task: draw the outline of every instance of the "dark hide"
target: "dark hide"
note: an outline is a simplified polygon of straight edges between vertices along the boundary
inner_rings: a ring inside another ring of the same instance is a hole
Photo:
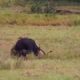
[[[12,49],[11,50],[11,55],[17,56],[21,57],[20,56],[26,57],[26,55],[32,52],[33,52],[35,56],[39,56],[37,55],[41,54],[41,51],[44,55],[46,53],[39,47],[38,47],[33,39],[25,38],[20,38],[16,43]]]

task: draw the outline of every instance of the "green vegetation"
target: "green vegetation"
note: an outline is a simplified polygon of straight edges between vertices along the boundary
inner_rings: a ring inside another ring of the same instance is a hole
[[[55,13],[55,9],[57,9],[55,7],[59,6],[57,7],[61,6],[74,6],[72,7],[76,6],[80,7],[79,4],[80,6],[80,0],[0,0],[0,8],[4,9],[2,8],[9,8],[7,9],[12,8],[14,8],[16,11],[16,7],[18,7],[17,11],[18,10],[19,11],[20,10],[27,13]],[[64,8],[65,7],[63,7],[63,8]],[[21,10],[21,8],[22,8],[22,9]]]

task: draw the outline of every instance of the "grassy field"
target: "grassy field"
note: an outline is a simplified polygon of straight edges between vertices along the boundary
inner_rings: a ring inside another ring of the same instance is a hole
[[[14,24],[21,25],[28,25],[26,26],[30,25],[43,26],[50,26],[48,25],[55,26],[71,26],[76,25],[76,26],[80,25],[80,14],[65,14],[67,15],[63,14],[64,15],[56,14],[32,14],[20,13],[16,13],[9,11],[2,10],[4,11],[0,11],[0,24],[4,25],[8,24],[6,25],[16,25]]]
[[[43,26],[45,27],[41,26],[37,27],[38,26],[28,26],[6,25],[7,26],[0,25],[0,80],[80,80],[80,26],[74,26],[70,27],[62,26]],[[10,50],[11,48],[15,43],[19,37],[23,37],[21,36],[25,37],[29,37],[35,40],[37,44],[40,44],[40,46],[46,53],[46,55],[41,59],[37,59],[34,55],[30,55],[28,56],[28,60],[25,60],[25,61],[21,59],[17,60],[18,59],[12,59],[10,56]],[[50,51],[52,51],[51,53],[47,53]]]

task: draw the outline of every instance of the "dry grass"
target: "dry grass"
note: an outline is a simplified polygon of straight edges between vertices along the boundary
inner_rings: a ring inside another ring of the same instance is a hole
[[[79,58],[80,56],[79,51],[80,51],[79,47],[80,48],[79,46],[80,42],[80,30],[79,32],[80,27],[79,26],[73,27],[67,27],[69,28],[57,26],[58,27],[47,26],[49,27],[37,27],[31,26],[33,27],[29,26],[18,26],[14,25],[16,26],[0,26],[0,50],[1,48],[0,52],[2,53],[1,55],[5,54],[6,52],[6,55],[10,53],[10,50],[11,48],[15,43],[19,37],[30,37],[36,41],[38,45],[39,43],[41,47],[46,53],[50,51],[51,49],[52,51],[52,53],[46,54],[48,55],[44,58],[48,58],[52,59],[57,58],[63,59],[68,58],[68,59],[72,58],[71,59],[75,57],[75,58]]]
[[[80,80],[80,61],[80,36],[80,26],[67,27],[61,26],[63,27],[59,26],[55,27],[51,26],[42,27],[42,26],[37,27],[33,26],[21,26],[13,25],[15,26],[9,25],[5,25],[7,26],[0,26],[0,80]],[[29,55],[28,60],[16,59],[12,59],[10,56],[10,50],[11,48],[15,43],[18,38],[22,36],[25,37],[29,37],[33,39],[38,43],[36,44],[40,44],[41,48],[47,53],[48,51],[52,50],[52,52],[47,54],[43,59],[38,59],[34,56],[33,55]]]
[[[14,24],[21,25],[29,25],[44,26],[52,25],[56,26],[60,25],[60,26],[64,25],[62,26],[67,26],[80,25],[80,15],[79,14],[75,14],[71,15],[73,14],[66,15],[52,14],[32,14],[18,13],[5,12],[1,12],[3,13],[0,13],[0,24],[3,24],[1,25],[6,24],[4,25],[9,24],[16,25]]]
[[[0,79],[7,80],[15,80],[13,79],[17,80],[20,79],[18,80],[22,79],[20,80],[24,79],[23,80],[29,79],[27,80],[38,80],[36,79],[40,80],[43,79],[41,80],[46,80],[44,79],[49,80],[53,80],[51,79],[58,80],[79,80],[80,78],[80,74],[79,69],[80,71],[80,67],[79,62],[80,64],[79,60],[70,60],[72,61],[67,60],[61,61],[63,60],[56,60],[58,59],[54,60],[47,59],[45,60],[31,60],[23,61],[24,64],[23,65],[24,67],[22,68],[18,67],[15,69],[13,68],[9,70],[0,70]]]

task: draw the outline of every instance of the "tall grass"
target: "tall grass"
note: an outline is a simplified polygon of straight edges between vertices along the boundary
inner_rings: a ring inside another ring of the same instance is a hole
[[[72,14],[74,15],[68,14],[70,15],[66,15],[52,14],[32,14],[18,13],[11,13],[7,12],[9,13],[0,13],[0,24],[6,24],[4,25],[8,24],[13,25],[15,24],[20,25],[31,25],[42,26],[55,25],[53,26],[62,25],[67,26],[80,25],[80,15]]]

